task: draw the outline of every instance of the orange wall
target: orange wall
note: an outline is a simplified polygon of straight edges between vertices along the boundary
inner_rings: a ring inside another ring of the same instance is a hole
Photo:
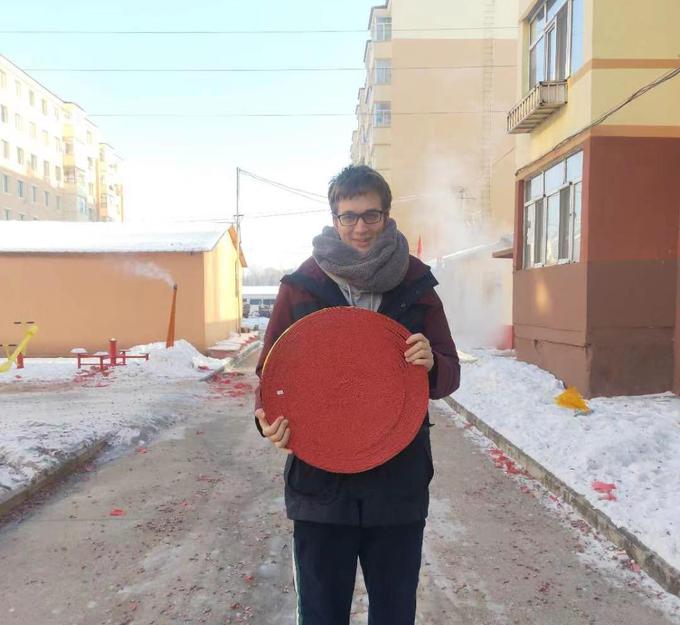
[[[206,348],[204,313],[204,255],[200,253],[148,253],[144,254],[16,254],[0,256],[0,343],[17,343],[21,334],[12,323],[16,320],[33,320],[39,325],[40,331],[29,345],[28,356],[64,356],[74,347],[82,347],[90,351],[105,350],[110,337],[118,338],[120,348],[166,339],[172,292],[171,286],[162,280],[135,275],[135,271],[166,272],[179,286],[178,290],[175,337],[190,341],[199,351]]]

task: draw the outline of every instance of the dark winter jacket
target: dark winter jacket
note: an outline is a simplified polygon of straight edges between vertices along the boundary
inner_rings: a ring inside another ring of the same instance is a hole
[[[312,467],[293,455],[288,456],[284,472],[286,509],[289,519],[329,523],[368,526],[404,524],[423,520],[427,515],[429,500],[428,486],[433,474],[433,469],[429,430],[430,423],[427,412],[423,417],[423,425],[413,441],[399,454],[381,466],[359,474],[336,474]],[[433,289],[438,284],[426,264],[411,256],[409,268],[401,284],[384,294],[378,311],[402,324],[413,333],[423,333],[430,341],[434,356],[434,366],[429,374],[430,399],[446,397],[459,387],[460,368],[457,354],[441,301]],[[265,335],[263,349],[255,372],[260,376],[267,354],[278,337],[292,324],[308,314],[327,307],[348,305],[337,284],[324,273],[311,257],[297,271],[283,278]],[[259,387],[256,393],[256,408],[261,407]],[[257,418],[255,422],[261,432]]]

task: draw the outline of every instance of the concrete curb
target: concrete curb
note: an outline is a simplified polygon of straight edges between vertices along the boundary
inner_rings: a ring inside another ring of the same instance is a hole
[[[226,359],[223,365],[217,369],[212,371],[208,374],[199,380],[203,382],[207,382],[217,375],[227,370],[233,369],[235,367],[255,350],[261,348],[262,344],[262,339],[257,339],[248,345],[233,358]]]
[[[99,440],[77,452],[65,461],[53,467],[44,470],[34,477],[29,484],[9,493],[5,499],[0,500],[0,520],[1,520],[40,491],[57,482],[69,476],[78,466],[91,460],[98,455],[107,444],[107,440]]]
[[[443,399],[455,411],[463,416],[505,453],[523,465],[531,476],[538,480],[552,492],[559,495],[579,512],[589,524],[626,552],[644,571],[670,593],[680,596],[680,571],[668,563],[655,552],[640,541],[637,537],[624,527],[619,527],[605,514],[596,508],[581,494],[574,490],[507,439],[451,397],[447,397]]]

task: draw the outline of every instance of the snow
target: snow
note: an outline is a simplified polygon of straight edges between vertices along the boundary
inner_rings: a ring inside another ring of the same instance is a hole
[[[19,221],[0,221],[0,253],[115,253],[182,252],[204,252],[212,250],[228,230],[228,225],[212,222],[146,224],[142,223],[130,223]]]
[[[77,371],[75,358],[25,359],[25,368],[0,375],[0,501],[36,478],[40,472],[56,467],[66,459],[98,441],[105,440],[114,444],[130,444],[175,423],[179,419],[177,414],[158,413],[154,408],[160,398],[182,391],[193,396],[206,396],[211,392],[208,385],[199,383],[206,375],[206,370],[225,366],[225,361],[205,357],[188,342],[181,340],[167,350],[162,342],[136,346],[129,353],[150,353],[149,362],[142,359],[129,361],[127,365],[110,368],[103,372],[90,366]],[[244,335],[241,344],[246,344],[249,335]]]
[[[586,416],[556,405],[553,399],[565,389],[559,380],[537,367],[517,360],[509,352],[475,351],[472,358],[462,359],[461,388],[452,396],[463,406],[508,439],[576,491],[583,494],[593,506],[603,511],[616,524],[626,528],[673,566],[680,569],[680,465],[680,398],[671,394],[591,399],[588,403],[593,412]],[[592,487],[595,481],[615,484],[612,501]]]

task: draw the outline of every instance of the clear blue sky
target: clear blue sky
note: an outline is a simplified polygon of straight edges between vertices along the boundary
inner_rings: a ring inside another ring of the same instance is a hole
[[[234,168],[238,166],[292,185],[323,193],[330,176],[348,162],[357,90],[364,82],[363,72],[273,73],[88,73],[40,72],[28,68],[84,68],[309,67],[314,66],[361,67],[367,32],[333,34],[229,35],[0,35],[0,52],[62,98],[79,103],[89,114],[134,113],[222,114],[227,113],[348,113],[346,118],[92,118],[125,160],[127,215],[132,220],[187,219],[205,216],[231,217],[234,211]],[[366,29],[372,0],[348,0],[342,3],[304,0],[243,2],[209,0],[197,2],[119,0],[102,4],[78,0],[57,3],[40,0],[25,3],[13,2],[4,8],[0,29],[69,30],[197,30]],[[243,179],[242,196],[244,247],[251,264],[293,265],[308,255],[310,238],[327,220],[326,215],[249,220],[247,215],[324,207]]]

